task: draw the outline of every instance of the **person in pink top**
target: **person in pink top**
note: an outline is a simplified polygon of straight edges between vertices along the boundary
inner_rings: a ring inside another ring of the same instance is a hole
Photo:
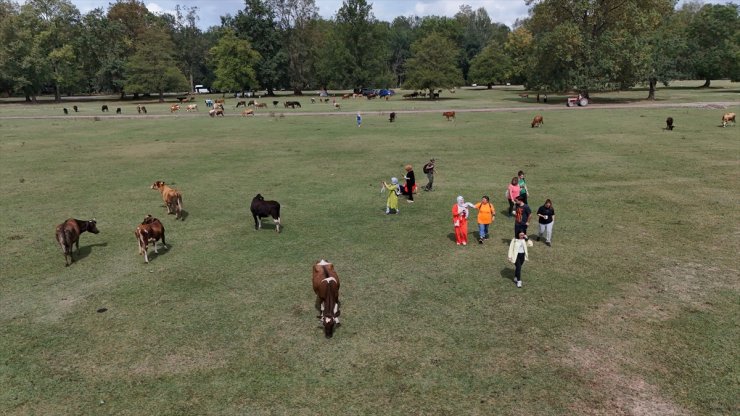
[[[507,189],[506,193],[506,197],[509,203],[508,216],[511,217],[514,213],[514,208],[515,202],[518,197],[520,193],[519,178],[517,177],[513,177]]]

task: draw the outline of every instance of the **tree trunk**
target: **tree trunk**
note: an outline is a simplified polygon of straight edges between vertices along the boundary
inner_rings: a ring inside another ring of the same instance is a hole
[[[60,103],[61,101],[61,97],[59,88],[58,84],[55,83],[54,88],[55,103]]]
[[[657,79],[653,77],[649,79],[649,93],[647,99],[650,100],[655,100],[655,93],[656,89]]]
[[[120,100],[124,100],[125,98],[125,91],[123,90],[121,90]]]
[[[163,91],[160,91],[159,94],[159,102],[162,103],[164,102],[164,98]]]
[[[267,88],[266,89],[266,96],[274,97],[275,96],[274,89],[273,87],[269,87]]]
[[[704,84],[700,87],[703,88],[708,88],[710,85],[711,81],[710,79],[706,79]]]
[[[487,85],[487,89],[492,89],[493,83],[489,82]]]
[[[303,95],[302,90],[300,87],[294,87],[293,94],[297,96],[301,96]]]

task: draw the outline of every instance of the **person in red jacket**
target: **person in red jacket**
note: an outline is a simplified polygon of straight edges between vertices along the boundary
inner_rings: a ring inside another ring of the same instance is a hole
[[[463,196],[457,196],[457,203],[452,207],[453,221],[457,245],[467,245],[467,219],[469,215],[469,208],[474,208],[473,204],[465,202]]]

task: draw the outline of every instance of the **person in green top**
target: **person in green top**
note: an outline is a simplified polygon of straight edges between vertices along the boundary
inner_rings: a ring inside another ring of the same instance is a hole
[[[526,205],[527,203],[528,191],[526,183],[525,176],[524,172],[520,170],[518,173],[518,183],[520,188],[520,192],[519,196],[520,196]]]
[[[388,193],[386,209],[386,214],[394,214],[398,213],[398,194],[400,193],[400,189],[398,183],[398,179],[395,177],[391,177],[391,184],[389,184],[384,181],[382,182],[383,190],[388,190]]]

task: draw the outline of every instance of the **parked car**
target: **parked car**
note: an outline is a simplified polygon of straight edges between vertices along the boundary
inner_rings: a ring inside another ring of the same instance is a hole
[[[382,89],[378,91],[378,95],[381,97],[390,96],[392,96],[396,93],[392,90],[388,89]]]

